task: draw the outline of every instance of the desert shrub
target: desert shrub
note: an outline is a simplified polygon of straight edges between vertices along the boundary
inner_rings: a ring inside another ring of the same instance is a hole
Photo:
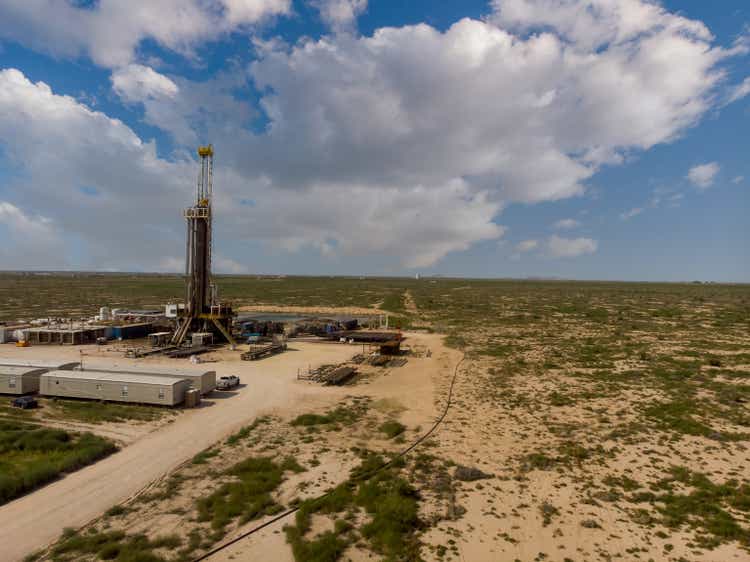
[[[399,422],[394,420],[389,421],[385,422],[379,426],[379,430],[387,435],[388,438],[391,439],[401,434],[405,431],[406,427]]]
[[[273,500],[271,493],[276,490],[283,480],[283,472],[288,471],[299,471],[303,468],[293,459],[286,459],[281,466],[268,457],[251,457],[236,464],[225,472],[225,475],[236,477],[234,481],[222,484],[215,492],[197,501],[198,521],[210,521],[213,528],[220,531],[233,519],[239,518],[241,522],[246,522],[266,514],[276,513],[281,507]]]
[[[182,544],[182,539],[175,535],[169,535],[150,539],[142,534],[127,535],[122,531],[99,531],[92,528],[89,533],[83,534],[73,533],[66,536],[51,550],[55,560],[79,560],[84,555],[92,555],[101,560],[116,560],[120,562],[160,562],[165,559],[152,551],[159,549],[174,550]]]
[[[111,441],[89,433],[79,434],[57,429],[50,429],[18,422],[0,422],[0,505],[51,481],[63,473],[74,471],[106,456],[117,450],[116,446]]]

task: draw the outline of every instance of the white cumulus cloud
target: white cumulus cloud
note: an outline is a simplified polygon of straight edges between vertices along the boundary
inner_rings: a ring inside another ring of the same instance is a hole
[[[734,102],[744,98],[745,97],[750,94],[750,77],[745,78],[743,82],[733,87],[730,91],[728,97],[728,103]]]
[[[191,54],[198,43],[216,39],[243,26],[257,24],[270,17],[290,13],[292,0],[100,0],[89,7],[79,6],[64,0],[3,0],[0,4],[0,36],[57,56],[90,56],[99,66],[118,67],[132,63],[137,48],[143,40],[151,39],[168,49],[185,54]]]
[[[111,79],[113,89],[124,101],[133,102],[143,102],[151,99],[172,98],[177,95],[179,88],[172,80],[149,67],[138,64],[131,64],[112,72]]]
[[[101,269],[153,268],[167,251],[174,252],[174,244],[184,237],[176,204],[190,201],[194,182],[193,163],[182,160],[167,161],[157,158],[154,143],[145,143],[128,127],[120,121],[91,110],[71,97],[56,95],[44,82],[32,83],[17,69],[0,70],[0,139],[12,138],[14,142],[3,145],[5,163],[24,172],[7,180],[10,203],[27,214],[46,217],[49,224],[54,224],[58,238],[77,242],[57,248],[60,256],[71,262],[70,249],[73,245],[90,260],[77,267]],[[15,260],[24,261],[23,251],[15,251]],[[46,246],[49,241],[38,237],[36,246]]]
[[[231,69],[203,82],[190,81],[179,77],[169,78],[144,65],[130,65],[113,73],[111,78],[113,90],[124,102],[142,104],[144,111],[144,121],[167,132],[181,145],[194,147],[204,139],[222,136],[230,140],[237,132],[242,137],[242,129],[253,112],[247,103],[237,99],[231,94],[231,90],[246,86],[246,78]]]
[[[129,127],[11,69],[0,73],[0,139],[5,157],[24,172],[13,179],[10,203],[33,214],[48,217],[67,235],[77,237],[98,265],[139,263],[155,268],[179,252],[184,235],[176,205],[191,198],[196,164],[181,151],[209,138],[217,149],[217,226],[239,238],[260,240],[289,252],[309,247],[327,255],[376,255],[409,267],[426,267],[477,242],[502,237],[499,215],[509,203],[553,201],[585,193],[586,181],[604,165],[622,163],[627,155],[675,140],[719,104],[725,83],[724,61],[741,50],[717,46],[706,26],[645,0],[503,0],[485,20],[462,19],[443,31],[425,24],[377,29],[371,37],[342,32],[293,43],[255,40],[257,59],[247,71],[200,82],[164,75],[136,60],[137,45],[148,38],[168,49],[188,55],[205,42],[268,17],[289,12],[291,3],[277,0],[126,2],[102,0],[87,9],[49,0],[9,0],[0,4],[0,35],[60,56],[90,55],[97,64],[113,67],[112,88],[126,103],[143,103],[145,121],[170,133],[181,148],[167,159],[158,157],[155,144],[141,139]],[[539,247],[552,256],[595,251],[594,239],[552,237]],[[251,80],[261,99],[256,108],[234,95]],[[264,113],[266,128],[260,132],[244,126],[255,110]],[[349,2],[353,18],[364,9],[364,2]],[[352,21],[344,10],[341,23]]]
[[[356,20],[366,9],[368,4],[368,0],[312,0],[311,3],[318,9],[321,18],[333,31],[352,31],[356,26]]]
[[[546,240],[545,249],[548,255],[555,258],[570,258],[593,253],[597,250],[598,244],[596,240],[584,237],[574,238],[568,238],[552,235]]]
[[[553,228],[560,230],[568,230],[573,229],[579,227],[581,223],[574,219],[568,218],[566,219],[562,219],[557,221],[553,224]]]
[[[320,186],[299,192],[287,190],[259,195],[254,207],[246,212],[253,230],[261,231],[279,247],[293,252],[308,247],[349,256],[370,254],[397,257],[402,265],[410,268],[431,266],[448,253],[467,249],[476,241],[500,238],[505,228],[492,222],[500,207],[488,201],[484,193],[474,194],[464,182],[456,181],[440,187],[380,188],[352,186],[344,193],[336,186]]]
[[[519,252],[527,252],[536,249],[539,245],[538,241],[533,239],[528,239],[520,242],[516,245],[516,250]]]
[[[175,270],[184,235],[179,209],[191,200],[197,167],[193,160],[160,160],[152,143],[145,143],[123,123],[91,110],[71,97],[55,95],[45,83],[31,83],[19,70],[0,70],[0,138],[14,138],[14,144],[6,146],[6,158],[26,172],[13,186],[19,205],[33,206],[53,218],[63,233],[83,241],[90,261],[77,267],[100,269],[130,269]],[[451,251],[462,251],[478,240],[499,238],[505,229],[492,221],[500,210],[500,203],[489,201],[486,194],[459,180],[435,187],[350,186],[345,192],[337,185],[320,185],[299,191],[272,189],[267,180],[244,177],[225,164],[215,173],[217,226],[235,239],[258,240],[292,253],[306,247],[346,255],[378,254],[412,268],[431,265]],[[225,256],[217,261],[217,269],[232,272],[248,271],[235,256]],[[253,205],[244,207],[237,202],[252,199]],[[19,255],[5,263],[22,261]],[[58,248],[59,255],[65,256],[66,248]]]
[[[64,248],[60,238],[60,234],[50,218],[37,215],[30,215],[11,203],[0,200],[0,232],[4,241],[0,246],[0,269],[25,269],[32,270],[65,268],[69,265],[65,258]]]
[[[697,165],[690,169],[686,177],[697,189],[702,190],[710,188],[714,183],[716,177],[720,170],[719,163],[714,162]]]
[[[249,273],[249,268],[247,265],[235,260],[222,255],[217,255],[213,257],[213,268],[217,273],[240,274],[245,274]]]
[[[620,218],[623,220],[628,220],[640,214],[644,211],[644,207],[636,207],[631,209],[620,214]]]
[[[476,188],[487,189],[504,201],[546,202],[583,193],[585,180],[595,173],[602,162],[616,162],[629,152],[672,140],[696,122],[711,106],[712,94],[723,76],[717,65],[729,54],[710,44],[710,36],[701,23],[649,8],[650,17],[627,23],[627,32],[614,27],[607,36],[612,44],[571,41],[566,26],[525,37],[488,22],[463,19],[442,33],[427,25],[380,29],[371,37],[334,36],[296,46],[268,44],[250,70],[256,85],[265,93],[260,104],[271,120],[267,134],[249,151],[258,157],[245,160],[248,167],[264,166],[280,186],[312,183],[441,184],[456,178],[467,178]],[[608,29],[614,5],[605,5],[595,14],[603,31]],[[623,34],[629,41],[614,41]]]
[[[549,28],[555,29],[560,35],[583,50],[595,50],[606,45],[621,45],[637,38],[646,30],[651,31],[668,28],[669,34],[676,31],[706,40],[712,38],[709,30],[700,22],[669,13],[656,2],[640,0],[491,0],[496,12],[492,18],[501,25],[524,32],[543,30]]]

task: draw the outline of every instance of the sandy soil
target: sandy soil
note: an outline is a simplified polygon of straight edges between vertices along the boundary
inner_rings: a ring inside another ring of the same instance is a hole
[[[407,290],[404,294],[404,306],[407,312],[414,315],[418,314],[418,309],[415,301],[411,292]]]
[[[686,435],[671,441],[660,432],[643,432],[612,437],[610,432],[640,420],[639,406],[666,398],[659,387],[636,385],[616,392],[580,376],[596,369],[535,369],[515,361],[507,370],[500,360],[472,356],[463,364],[454,392],[454,403],[446,419],[424,451],[456,464],[478,468],[492,476],[476,482],[450,481],[451,491],[442,496],[433,493],[431,482],[420,482],[420,517],[433,523],[420,536],[423,558],[429,562],[521,560],[567,561],[630,560],[721,562],[749,560],[747,550],[735,541],[717,545],[714,549],[698,548],[690,526],[668,529],[656,523],[658,515],[648,503],[631,504],[624,493],[614,497],[606,478],[630,477],[644,490],[667,474],[671,465],[679,465],[708,474],[717,482],[746,477],[745,467],[750,466],[750,450],[741,442],[724,442]],[[248,455],[294,455],[309,471],[288,477],[277,492],[277,502],[288,506],[292,498],[310,498],[346,479],[350,469],[358,463],[348,450],[354,445],[378,451],[393,450],[399,446],[378,436],[377,424],[387,417],[406,424],[405,443],[409,443],[426,430],[442,406],[460,352],[445,348],[440,335],[409,332],[407,344],[414,350],[432,350],[431,356],[412,357],[404,367],[381,370],[369,367],[354,387],[322,388],[312,383],[294,380],[295,367],[276,384],[259,375],[258,388],[269,395],[265,409],[246,397],[248,410],[235,429],[260,413],[274,413],[276,422],[263,430],[263,440],[242,450],[222,448],[213,470],[225,468]],[[204,475],[195,481],[198,489],[176,506],[188,510],[187,520],[168,514],[174,506],[167,501],[113,523],[129,533],[160,534],[183,531],[198,496],[216,484]],[[336,432],[316,434],[315,442],[304,441],[305,433],[289,426],[289,420],[301,413],[321,413],[353,397],[368,397],[370,406],[366,419]],[[265,560],[294,561],[282,529],[290,520],[283,520],[217,554],[212,560]],[[356,562],[375,559],[373,552],[350,545],[342,559]],[[528,465],[527,456],[542,453],[562,460],[547,468]],[[522,349],[523,359],[533,365],[544,361],[543,345]],[[643,367],[636,358],[613,360],[612,373]],[[217,371],[236,372],[227,352],[213,354]],[[577,460],[558,448],[563,445],[587,447],[589,456]],[[262,519],[229,529],[225,541],[261,524]],[[329,528],[333,520],[315,516],[311,535]],[[573,397],[570,403],[553,404],[552,392]],[[715,419],[712,425],[720,431],[738,431]],[[341,346],[306,344],[321,352]],[[305,369],[310,361],[305,352],[296,365]],[[225,409],[235,398],[208,410]],[[256,364],[260,367],[271,366],[276,358]],[[162,437],[173,426],[152,435]],[[551,508],[546,522],[543,507]],[[136,448],[151,435],[128,448]],[[653,349],[664,344],[654,340]],[[110,500],[99,512],[116,502]],[[735,513],[745,523],[750,519]]]
[[[236,392],[214,393],[200,408],[187,411],[162,429],[145,435],[109,458],[67,476],[31,494],[0,507],[0,542],[3,546],[3,560],[16,560],[58,538],[64,527],[80,527],[112,506],[126,499],[207,447],[266,412],[281,412],[298,409],[306,402],[325,392],[320,386],[299,384],[296,378],[298,369],[329,363],[338,363],[352,356],[358,348],[344,345],[322,345],[294,343],[287,352],[258,362],[241,362],[237,351],[214,354],[219,361],[209,364],[218,374],[239,374],[244,385]],[[111,363],[108,352],[97,351],[95,346],[17,348],[3,345],[0,356],[13,358],[74,360],[83,352],[90,365]],[[189,361],[158,358],[142,360],[125,360],[121,356],[117,363],[139,365],[150,364],[189,367]]]
[[[420,434],[425,432],[437,417],[443,396],[437,392],[452,375],[454,367],[461,357],[460,352],[444,347],[441,334],[406,333],[410,345],[431,351],[431,357],[411,358],[405,366],[378,373],[367,383],[349,387],[330,389],[335,392],[327,397],[317,395],[319,409],[306,411],[322,411],[333,404],[345,396],[366,396],[370,398],[374,409],[397,419],[410,429],[406,441],[411,442]],[[258,533],[238,542],[208,559],[213,561],[238,560],[273,560],[277,562],[294,562],[293,556],[282,529],[287,523],[293,522],[293,517],[277,522]],[[314,471],[304,474],[305,480],[323,484],[319,487],[312,487],[308,493],[302,494],[295,490],[297,482],[293,479],[286,483],[280,495],[282,502],[288,496],[313,497],[328,488],[345,481],[356,462],[352,459],[343,462],[339,454],[332,450],[331,455],[320,457],[321,463]],[[344,432],[335,436],[336,445],[343,450],[351,445],[364,443],[377,449],[390,447],[386,442],[378,442],[376,436],[363,427],[350,433]],[[252,522],[237,529],[227,540],[261,524],[262,520]],[[369,560],[371,555],[358,551],[347,552],[347,557],[353,560]],[[321,531],[332,525],[332,521],[321,517],[317,522]],[[311,534],[317,534],[315,527]]]
[[[582,392],[588,385],[561,372],[551,375],[514,377],[505,388],[487,384],[485,376],[492,362],[472,359],[464,365],[455,389],[454,405],[434,438],[437,445],[431,452],[461,465],[477,467],[492,477],[476,482],[453,481],[455,501],[462,511],[457,517],[447,510],[446,498],[432,498],[427,487],[421,509],[424,519],[437,514],[437,523],[422,535],[422,556],[429,562],[456,560],[495,562],[499,560],[629,560],[721,562],[750,560],[747,551],[737,542],[722,543],[711,549],[697,548],[694,531],[687,526],[673,530],[636,521],[632,515],[640,508],[644,518],[659,516],[646,504],[633,504],[621,498],[609,498],[605,478],[625,476],[637,480],[644,490],[667,473],[670,466],[679,465],[708,474],[719,482],[738,476],[737,468],[750,466],[750,452],[745,446],[722,443],[707,444],[704,438],[685,436],[678,442],[670,442],[657,433],[624,440],[603,438],[610,428],[637,420],[637,406],[659,398],[656,388],[642,388],[580,400],[573,405],[552,407],[545,400],[551,391]],[[284,520],[218,554],[214,560],[293,560],[283,536]],[[398,416],[402,422],[419,423],[420,415],[409,419],[411,409],[426,405],[428,393],[433,395],[429,409],[435,414],[435,403],[446,395],[450,369],[437,369],[431,385],[407,385],[400,376],[397,399],[410,406]],[[570,443],[602,450],[584,461],[546,470],[522,467],[525,455],[542,451],[555,457],[561,434]],[[350,547],[341,559],[357,562],[372,559],[372,553]],[[328,471],[342,472],[341,463],[323,463]],[[549,521],[544,520],[542,506],[551,508]],[[374,449],[383,446],[370,438],[366,443]],[[343,434],[335,437],[346,445],[350,439]],[[389,384],[387,376],[372,387]],[[441,554],[437,548],[448,545],[447,553]],[[320,520],[315,523],[321,529],[327,528]],[[252,528],[257,522],[236,531]]]
[[[684,527],[660,538],[653,527],[644,527],[631,520],[628,513],[644,505],[605,500],[587,501],[607,488],[599,483],[607,476],[628,476],[642,482],[659,480],[670,466],[680,464],[723,481],[731,477],[738,466],[750,466],[750,451],[741,445],[732,452],[719,445],[708,449],[704,439],[686,436],[676,447],[654,435],[642,436],[634,443],[604,439],[597,435],[610,424],[592,415],[592,411],[615,417],[622,423],[635,418],[636,407],[654,393],[652,389],[596,399],[554,409],[541,401],[552,389],[574,392],[578,383],[561,373],[556,377],[516,377],[496,399],[483,396],[487,389],[479,378],[470,374],[487,370],[488,361],[468,361],[454,389],[454,406],[435,436],[440,454],[459,464],[476,467],[493,476],[485,481],[457,483],[457,501],[466,511],[460,518],[446,518],[423,535],[423,557],[429,562],[439,562],[447,559],[486,562],[501,560],[629,560],[719,562],[750,560],[749,554],[737,543],[722,544],[711,550],[692,549],[694,532]],[[522,468],[522,458],[532,452],[556,453],[556,427],[569,433],[569,442],[587,447],[602,445],[601,455],[570,466],[543,470]],[[528,406],[509,408],[502,398],[513,394],[531,399]],[[445,545],[449,538],[454,546],[447,557],[437,556],[429,546]],[[543,520],[541,506],[547,504],[557,509],[547,524]]]
[[[412,349],[416,350],[403,365],[384,368],[364,364],[358,365],[359,374],[352,384],[341,387],[322,387],[312,381],[294,380],[286,390],[293,396],[304,395],[304,399],[278,403],[264,412],[270,414],[238,440],[218,442],[213,446],[211,458],[205,463],[187,463],[149,485],[145,495],[125,502],[125,515],[104,517],[91,523],[90,531],[121,530],[130,535],[141,533],[153,538],[174,534],[184,537],[196,533],[211,544],[212,527],[197,516],[197,501],[215,492],[221,474],[242,459],[270,455],[273,459],[295,458],[305,469],[300,473],[286,472],[282,485],[272,494],[278,506],[289,506],[296,500],[315,497],[348,479],[351,470],[361,462],[356,449],[366,448],[378,451],[400,451],[430,428],[442,407],[442,390],[462,354],[444,347],[441,335],[409,333],[407,337]],[[212,558],[218,560],[269,560],[292,562],[292,554],[283,531],[284,525],[294,522],[294,517],[279,521],[262,532],[240,541]],[[337,407],[359,407],[361,414],[356,421],[311,432],[305,427],[295,427],[289,422],[299,414],[328,412]],[[245,523],[231,522],[219,543],[224,543],[261,524],[271,516]],[[401,440],[389,439],[378,427],[387,420],[397,420],[406,426]],[[326,516],[313,517],[312,535],[333,528],[333,520]],[[345,557],[355,562],[371,559],[371,552],[351,546]],[[163,494],[171,482],[181,482],[169,493]]]

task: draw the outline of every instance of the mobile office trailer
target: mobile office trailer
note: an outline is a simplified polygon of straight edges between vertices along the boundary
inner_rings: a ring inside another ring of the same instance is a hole
[[[18,366],[0,366],[0,393],[5,394],[23,395],[38,392],[40,387],[40,376],[48,370],[44,368],[38,368]]]
[[[13,366],[16,367],[30,367],[48,370],[72,370],[80,367],[80,362],[64,362],[56,361],[34,360],[20,360],[0,357],[0,368]]]
[[[40,378],[40,394],[47,396],[78,398],[122,402],[175,406],[184,402],[186,392],[190,387],[189,380],[151,375],[117,372],[87,371],[53,371],[43,374]]]
[[[189,381],[191,387],[199,390],[202,395],[206,395],[216,388],[216,371],[196,371],[185,369],[143,365],[144,366],[122,365],[113,365],[115,366],[99,367],[95,366],[92,368],[85,366],[85,372],[100,372],[140,374],[177,379],[185,379]]]

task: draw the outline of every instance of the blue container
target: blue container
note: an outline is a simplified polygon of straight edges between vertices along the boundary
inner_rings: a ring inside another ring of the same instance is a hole
[[[112,337],[115,339],[133,339],[146,337],[151,330],[153,324],[131,324],[133,325],[112,326]]]

